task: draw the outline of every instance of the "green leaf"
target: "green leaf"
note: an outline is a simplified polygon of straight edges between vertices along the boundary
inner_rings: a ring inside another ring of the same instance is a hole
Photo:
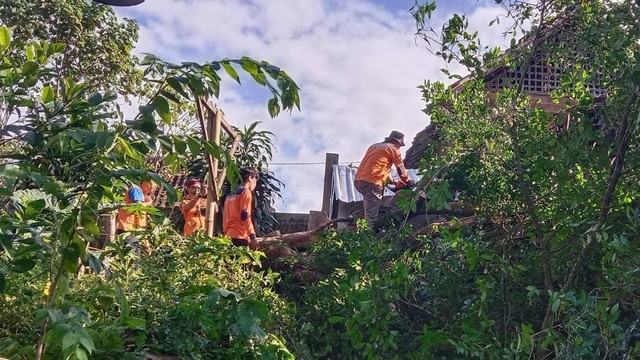
[[[2,48],[6,48],[10,45],[11,41],[11,34],[9,30],[6,26],[0,26],[0,45]]]
[[[88,358],[85,351],[81,348],[80,347],[76,348],[76,356],[78,360],[88,360]]]
[[[64,350],[77,345],[80,338],[80,335],[78,334],[74,331],[68,331],[64,336],[62,340],[62,348],[64,352]]]
[[[202,143],[206,151],[215,158],[222,160],[222,154],[225,150],[223,149],[218,145],[210,141],[203,141]]]
[[[190,99],[190,97],[186,91],[184,89],[182,84],[177,78],[171,77],[166,80],[167,84],[179,94],[187,99]]]
[[[39,64],[37,62],[33,61],[27,61],[22,64],[21,69],[22,75],[26,77],[33,75],[38,69],[39,68]]]
[[[84,347],[89,354],[91,354],[94,349],[95,351],[95,346],[92,340],[88,335],[89,334],[84,333],[84,336],[81,335],[79,339],[79,343]]]
[[[274,97],[275,98],[271,98],[268,102],[268,109],[269,113],[272,118],[276,117],[279,113],[280,111],[280,107],[278,101],[278,99]]]
[[[172,119],[171,110],[170,112],[170,107],[167,100],[163,96],[157,95],[153,102],[155,106],[155,110],[160,117],[166,122],[164,123],[170,124]]]
[[[224,69],[230,77],[231,77],[239,83],[240,83],[240,79],[237,72],[236,71],[230,63],[229,61],[222,61],[221,64]]]
[[[43,199],[39,199],[31,201],[26,205],[26,206],[24,210],[24,216],[23,220],[33,219],[34,218],[42,212],[46,206],[46,201]]]
[[[146,326],[146,322],[144,319],[132,317],[127,317],[124,322],[125,324],[129,326],[130,329],[137,330],[145,330]]]
[[[232,296],[233,296],[236,301],[240,301],[240,296],[234,292],[223,289],[217,289],[210,291],[207,297],[208,297],[208,304],[213,305],[217,304],[221,298],[226,298]]]
[[[34,61],[35,59],[35,54],[34,47],[32,46],[28,46],[25,48],[26,58],[29,61]]]
[[[177,136],[174,136],[174,145],[176,150],[178,154],[185,154],[187,147],[187,143],[181,138]]]
[[[151,134],[157,131],[157,124],[152,120],[144,120],[139,123],[139,129],[144,132],[148,134]]]
[[[64,43],[50,43],[47,51],[47,55],[51,56],[52,55],[60,53],[64,51],[66,47],[66,44]]]
[[[55,94],[53,88],[50,86],[45,86],[42,91],[41,98],[42,102],[46,104],[54,100],[54,98]]]
[[[88,254],[87,257],[87,261],[91,270],[95,273],[93,274],[99,274],[102,269],[103,268],[102,263],[97,257],[92,254]],[[100,297],[97,298],[100,300]]]
[[[165,90],[163,90],[159,92],[161,93],[159,94],[172,101],[175,103],[180,104],[181,102],[177,97],[177,96],[172,93]]]
[[[140,114],[144,115],[148,115],[152,113],[155,109],[155,105],[151,104],[147,105],[143,105],[139,106],[139,110]]]
[[[200,153],[201,151],[201,145],[199,141],[198,140],[191,137],[188,137],[187,140],[187,144],[192,155],[196,155]]]
[[[269,317],[268,307],[262,302],[258,300],[248,299],[244,299],[242,302],[241,307],[258,319],[262,321],[268,321]]]
[[[342,322],[344,321],[344,317],[340,316],[332,316],[328,318],[328,322],[333,324]]]
[[[99,105],[103,100],[102,94],[98,92],[95,92],[89,97],[87,101],[88,101],[89,105],[94,106]]]
[[[561,299],[559,298],[552,303],[552,310],[554,313],[558,311],[561,301]]]
[[[18,273],[24,273],[29,271],[33,268],[34,268],[36,264],[34,260],[30,259],[26,259],[24,258],[15,261],[11,263],[11,271]]]

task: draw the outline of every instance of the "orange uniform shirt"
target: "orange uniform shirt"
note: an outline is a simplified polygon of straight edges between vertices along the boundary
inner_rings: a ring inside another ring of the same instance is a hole
[[[399,168],[404,166],[401,156],[400,150],[392,144],[388,143],[376,143],[369,147],[356,173],[355,180],[361,180],[381,186],[384,186],[384,182],[390,177],[390,172],[392,164]],[[406,176],[400,176],[404,177],[403,181],[407,181]]]
[[[190,202],[194,197],[193,195],[188,195],[184,199],[180,207],[182,215],[183,215],[185,222],[183,229],[184,235],[192,235],[195,230],[200,229],[204,229],[206,222],[205,216],[206,206],[206,199],[199,199],[194,207],[187,211],[185,208],[186,204]]]
[[[125,208],[119,208],[116,218],[116,229],[124,231],[128,231],[146,228],[147,224],[147,216],[145,212],[136,213],[127,211]],[[124,200],[125,204],[131,204],[132,202],[130,195],[130,188],[125,192],[125,196]],[[152,200],[150,196],[144,194],[144,204],[151,204]]]
[[[227,196],[224,203],[223,226],[224,235],[230,238],[243,239],[249,239],[250,235],[255,235],[255,230],[252,221],[252,206],[253,202],[252,198],[252,194],[250,190],[240,187],[236,192]]]

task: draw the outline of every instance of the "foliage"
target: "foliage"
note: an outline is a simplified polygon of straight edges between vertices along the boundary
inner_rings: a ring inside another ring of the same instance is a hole
[[[119,21],[111,7],[98,4],[92,1],[78,0],[56,0],[52,1],[38,0],[1,0],[0,5],[0,23],[12,29],[14,40],[18,48],[11,55],[17,62],[33,61],[33,48],[25,45],[44,42],[56,47],[62,47],[60,54],[55,58],[51,70],[57,72],[59,79],[70,78],[89,84],[95,90],[114,90],[119,93],[129,94],[136,89],[140,79],[139,70],[135,68],[136,58],[130,54],[138,37],[138,26],[134,20],[127,19]],[[56,92],[64,93],[64,83],[53,87]]]
[[[471,277],[480,289],[520,281],[521,287],[471,300],[469,305],[479,307],[486,303],[515,304],[528,316],[516,316],[511,312],[501,317],[489,315],[491,326],[486,328],[483,321],[463,322],[461,330],[470,336],[453,341],[457,352],[467,357],[501,356],[515,348],[538,357],[551,356],[566,358],[621,358],[635,351],[631,340],[636,332],[638,279],[635,275],[638,264],[630,255],[637,251],[635,219],[637,188],[638,73],[636,40],[639,9],[635,4],[612,1],[541,1],[528,4],[514,1],[503,3],[513,24],[507,33],[514,38],[507,52],[482,47],[477,33],[467,32],[468,18],[455,14],[438,33],[427,26],[436,4],[415,5],[414,16],[418,22],[418,35],[429,42],[432,51],[448,62],[455,61],[469,68],[473,77],[451,87],[435,82],[427,82],[421,87],[427,106],[425,111],[438,126],[441,141],[423,163],[421,171],[425,176],[424,191],[435,199],[442,185],[454,180],[461,199],[476,208],[499,227],[485,247],[484,257],[493,258],[497,255],[527,259],[518,263],[506,262],[502,278]],[[558,70],[559,84],[551,92],[552,105],[546,104],[528,92],[524,79],[505,77],[498,92],[485,89],[489,70],[501,67],[507,71],[528,71],[530,64],[543,64]],[[517,43],[516,36],[529,21],[534,27]],[[507,336],[502,343],[495,343],[494,328],[502,329]],[[525,270],[527,278],[512,275]],[[598,96],[595,89],[604,89],[606,95]],[[533,301],[529,304],[521,302],[526,297]],[[627,273],[617,282],[612,278]]]
[[[174,65],[151,56],[146,57],[145,81],[160,81],[155,94],[135,118],[122,124],[113,123],[115,92],[95,92],[83,82],[77,82],[52,68],[65,47],[52,45],[42,41],[24,44],[12,42],[9,28],[0,27],[0,73],[4,103],[14,122],[3,130],[3,141],[18,150],[6,154],[0,168],[3,200],[6,205],[0,217],[0,289],[4,308],[12,309],[16,300],[31,295],[28,308],[38,306],[34,320],[21,311],[11,322],[3,322],[8,335],[20,330],[20,324],[28,324],[27,339],[38,336],[35,349],[17,345],[9,339],[2,344],[17,356],[35,350],[35,359],[49,356],[77,359],[98,355],[98,346],[107,346],[124,351],[118,340],[124,328],[138,336],[145,325],[130,313],[127,297],[118,286],[114,286],[121,313],[117,320],[103,324],[105,333],[114,336],[102,338],[87,330],[94,325],[83,302],[77,303],[68,300],[73,294],[76,275],[82,262],[87,264],[93,273],[114,273],[99,258],[86,250],[98,233],[97,218],[104,205],[120,200],[119,194],[131,183],[151,179],[167,189],[170,202],[175,200],[175,190],[156,174],[146,171],[146,155],[159,150],[166,152],[165,165],[179,167],[184,164],[183,156],[204,151],[231,164],[230,155],[212,143],[189,137],[162,135],[156,127],[157,120],[171,122],[171,102],[178,104],[198,96],[206,97],[218,93],[220,79],[215,71],[223,66],[228,73],[235,71],[225,61],[203,65],[193,63]],[[272,90],[274,98],[268,104],[273,114],[275,106],[289,110],[298,105],[297,86],[284,72],[266,63],[245,58],[235,62],[247,70],[258,82]],[[238,295],[236,302],[224,303],[218,310],[236,312],[226,317],[231,325],[241,321],[238,330],[246,337],[248,333],[244,326],[252,315],[259,321],[265,321],[264,307]],[[269,343],[255,343],[256,350],[286,355],[286,348],[273,336]],[[14,281],[26,277],[42,291],[25,290]],[[166,238],[171,231],[162,226],[156,226],[151,232],[156,240]],[[16,54],[25,49],[34,49],[33,61],[22,62]],[[136,205],[131,210],[143,210],[158,216],[157,210]],[[278,82],[278,89],[264,79],[266,73]],[[169,87],[180,94],[176,96],[164,91]],[[65,84],[58,91],[48,84]],[[136,268],[136,263],[130,263],[128,268]],[[141,345],[139,337],[133,344]],[[160,216],[155,223],[163,224]]]
[[[39,310],[35,313],[52,317],[53,328],[50,332],[51,353],[75,352],[80,345],[86,350],[91,349],[91,358],[106,359],[115,357],[138,358],[145,352],[193,358],[261,358],[288,359],[292,357],[279,337],[271,331],[275,320],[270,313],[286,317],[285,303],[270,289],[277,275],[270,273],[260,273],[247,270],[259,264],[257,254],[244,248],[232,247],[225,239],[189,238],[163,235],[155,245],[153,254],[141,258],[137,267],[132,266],[137,260],[123,241],[110,244],[105,252],[93,254],[102,260],[111,259],[105,278],[88,274],[69,280],[71,286],[60,309]],[[1,353],[7,357],[33,353],[28,338],[39,319],[29,317],[29,307],[2,307],[4,343],[0,344]],[[25,291],[12,280],[4,296],[11,297],[17,291]],[[42,293],[45,283],[37,277],[39,288],[29,297],[30,301]],[[19,327],[23,320],[25,327]]]

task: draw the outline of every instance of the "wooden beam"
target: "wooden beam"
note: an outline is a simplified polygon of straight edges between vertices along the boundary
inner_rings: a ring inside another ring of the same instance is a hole
[[[236,132],[223,116],[221,116],[221,124],[223,129],[229,134],[230,138],[234,139],[234,138],[238,137]],[[208,101],[207,100],[204,104],[205,108],[212,112],[218,114],[216,113],[220,112],[218,108],[214,105]]]
[[[218,186],[217,177],[219,160],[217,158],[213,158],[209,173],[210,175],[210,180],[207,185],[207,209],[205,217],[206,219],[206,223],[207,235],[211,238],[214,234],[215,230],[215,213],[217,212],[217,208],[216,204],[219,199],[218,192]],[[212,142],[219,146],[220,145],[221,113],[220,111],[212,112],[208,112],[209,132]]]
[[[230,138],[235,138],[239,135],[236,132],[226,120],[223,116],[221,120],[221,122],[223,129],[229,134]]]
[[[323,194],[322,211],[326,213],[328,218],[331,216],[330,211],[330,200],[332,190],[333,170],[333,165],[338,165],[339,156],[338,154],[330,153],[326,153]]]

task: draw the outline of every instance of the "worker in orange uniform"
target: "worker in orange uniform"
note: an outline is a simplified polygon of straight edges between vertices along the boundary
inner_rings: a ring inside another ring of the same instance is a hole
[[[187,183],[186,195],[183,200],[180,209],[185,221],[183,229],[183,233],[186,235],[192,235],[196,229],[205,229],[206,223],[205,218],[207,205],[206,202],[207,193],[203,191],[201,182],[197,179],[190,179]]]
[[[414,181],[409,178],[408,173],[401,158],[400,147],[405,145],[404,140],[404,134],[394,130],[385,138],[383,142],[374,144],[369,147],[364,156],[356,173],[354,185],[357,190],[363,195],[363,200],[365,219],[369,227],[373,229],[374,224],[377,219],[383,196],[385,182],[390,178],[391,165],[395,165],[398,173],[400,177],[400,181],[395,184],[397,188],[415,185]]]
[[[242,180],[242,184],[232,193],[227,196],[224,202],[223,225],[223,231],[225,236],[229,237],[235,246],[248,246],[254,250],[258,248],[258,243],[256,239],[255,229],[252,220],[252,211],[253,199],[252,192],[256,189],[258,178],[258,172],[253,169],[242,169],[240,173]]]
[[[147,214],[144,212],[129,212],[123,206],[118,211],[116,219],[116,234],[118,234],[147,228]],[[156,188],[155,182],[150,181],[141,182],[139,186],[135,185],[130,186],[126,191],[124,200],[125,204],[140,204],[150,206],[153,204],[153,194]],[[136,236],[132,234],[126,238],[126,243],[130,245],[138,256],[140,256],[140,245]]]
[[[117,233],[121,233],[133,230],[143,229],[147,227],[147,215],[143,212],[136,213],[127,211],[126,208],[119,208],[117,213],[116,224]],[[139,186],[135,185],[130,186],[126,191],[124,200],[125,204],[140,204],[148,206],[151,206],[153,202],[152,195],[156,188],[155,183],[149,181],[147,182],[142,182]]]

